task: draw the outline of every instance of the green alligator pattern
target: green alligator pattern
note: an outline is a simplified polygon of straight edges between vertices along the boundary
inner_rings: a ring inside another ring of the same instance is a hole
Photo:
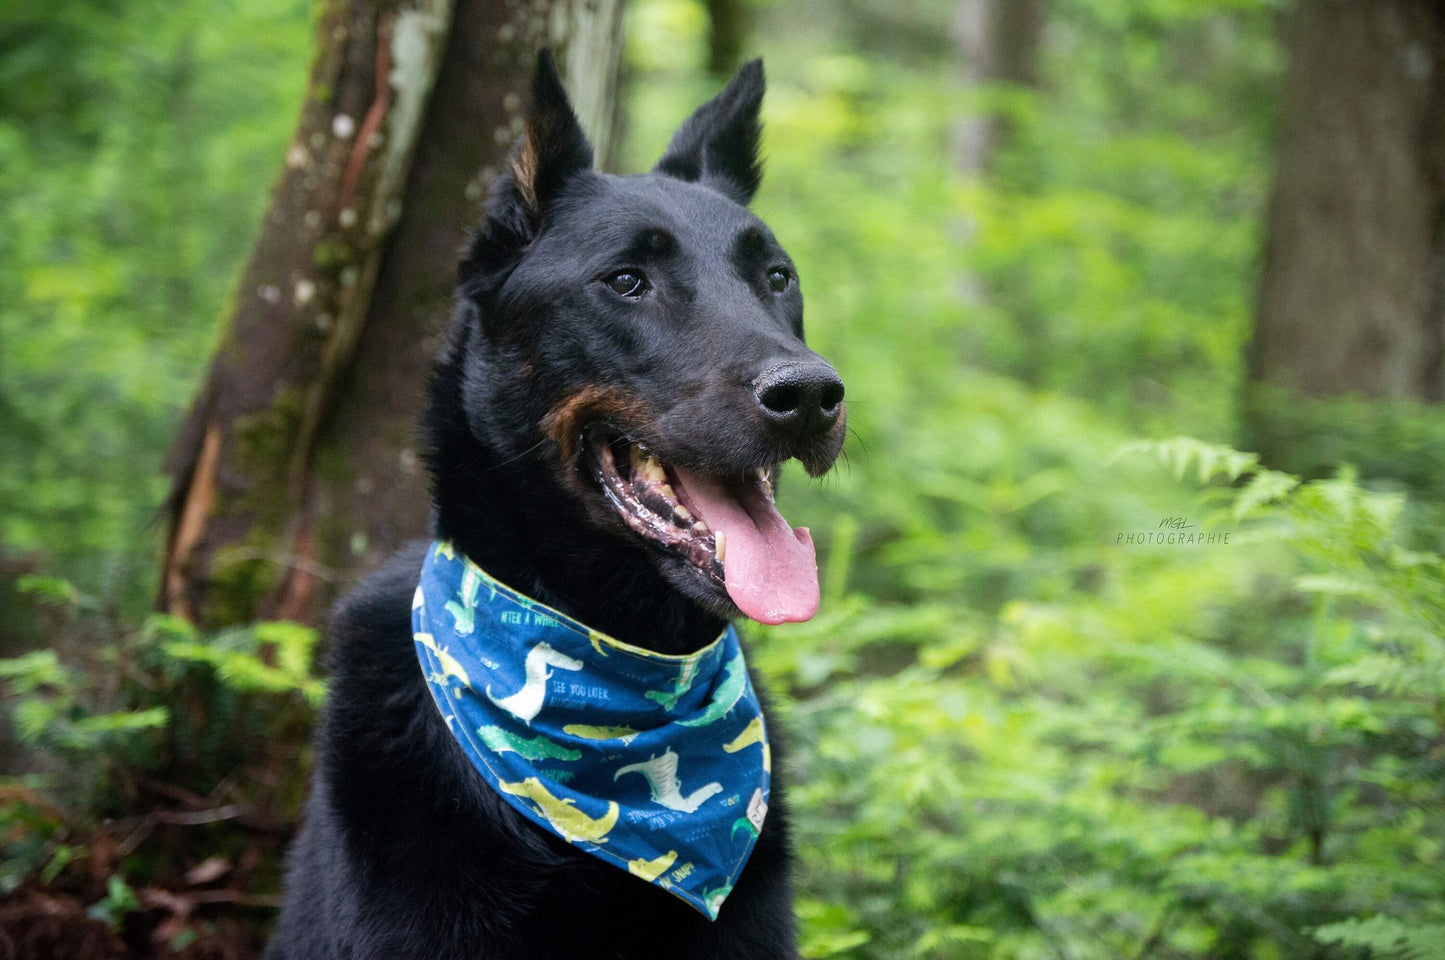
[[[681,726],[693,727],[707,725],[719,720],[733,709],[745,693],[748,683],[747,671],[741,651],[724,666],[725,677],[718,686],[711,701],[697,716],[684,720],[677,721]]]
[[[464,572],[459,591],[459,601],[449,601],[444,607],[454,618],[456,631],[459,636],[470,636],[475,630],[475,621],[476,601],[481,585],[481,580],[472,567],[468,566]]]
[[[658,703],[663,706],[664,710],[670,713],[676,708],[677,701],[691,689],[697,677],[700,664],[700,658],[693,658],[684,662],[678,678],[671,691],[650,690],[645,693],[645,697]]]
[[[498,726],[483,726],[477,729],[479,735],[487,746],[496,753],[512,751],[529,760],[553,759],[567,761],[579,760],[582,755],[581,751],[565,747],[542,735],[526,738],[512,733]]]

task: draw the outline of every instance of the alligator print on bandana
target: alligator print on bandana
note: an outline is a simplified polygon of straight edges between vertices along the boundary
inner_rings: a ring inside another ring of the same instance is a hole
[[[442,542],[428,551],[413,604],[413,631],[419,663],[440,713],[473,765],[505,801],[535,823],[585,851],[675,895],[714,920],[752,850],[768,810],[771,759],[762,712],[732,625],[702,651],[686,656],[662,655],[617,641],[503,585]]]

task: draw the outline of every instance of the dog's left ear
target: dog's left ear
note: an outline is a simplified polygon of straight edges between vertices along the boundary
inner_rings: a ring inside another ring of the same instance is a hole
[[[517,195],[530,217],[537,220],[567,178],[592,166],[593,150],[578,121],[559,77],[555,61],[550,50],[543,48],[539,53],[533,83],[531,104],[526,115],[524,133],[511,158],[511,174]]]
[[[700,182],[719,190],[744,206],[750,201],[762,180],[758,156],[761,127],[759,116],[765,85],[762,60],[756,59],[743,66],[724,90],[699,108],[675,133],[654,171],[683,180]]]

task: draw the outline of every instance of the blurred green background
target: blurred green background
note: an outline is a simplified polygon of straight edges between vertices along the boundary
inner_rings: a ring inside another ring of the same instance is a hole
[[[1281,0],[1052,0],[1022,82],[967,82],[951,2],[774,0],[746,5],[744,52],[767,60],[765,184],[755,204],[799,264],[810,342],[843,373],[854,432],[839,470],[820,481],[789,475],[783,507],[818,535],[825,601],[813,623],[749,632],[791,742],[790,791],[799,835],[798,908],[806,957],[1030,958],[1445,957],[1445,582],[1438,405],[1332,399],[1324,429],[1302,427],[1289,457],[1246,454],[1241,406],[1280,132],[1289,4]],[[0,931],[41,943],[40,903],[87,918],[92,956],[252,956],[271,917],[281,851],[305,789],[308,727],[324,694],[310,629],[270,623],[207,633],[147,610],[156,588],[163,457],[202,376],[238,272],[253,242],[304,91],[315,13],[305,0],[87,0],[0,11],[0,655],[11,728],[0,795]],[[708,68],[710,7],[690,0],[635,0],[627,10],[621,170],[650,167],[674,126],[721,82]],[[998,134],[985,167],[959,162],[959,133],[989,115]]]

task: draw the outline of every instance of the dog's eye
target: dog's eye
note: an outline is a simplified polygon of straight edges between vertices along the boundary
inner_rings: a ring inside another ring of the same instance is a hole
[[[614,293],[625,298],[632,299],[640,298],[649,288],[646,278],[640,274],[628,271],[621,271],[605,278],[604,282]]]
[[[784,292],[788,287],[791,281],[791,274],[784,268],[774,268],[769,272],[768,277],[769,285],[771,290],[776,293]]]

